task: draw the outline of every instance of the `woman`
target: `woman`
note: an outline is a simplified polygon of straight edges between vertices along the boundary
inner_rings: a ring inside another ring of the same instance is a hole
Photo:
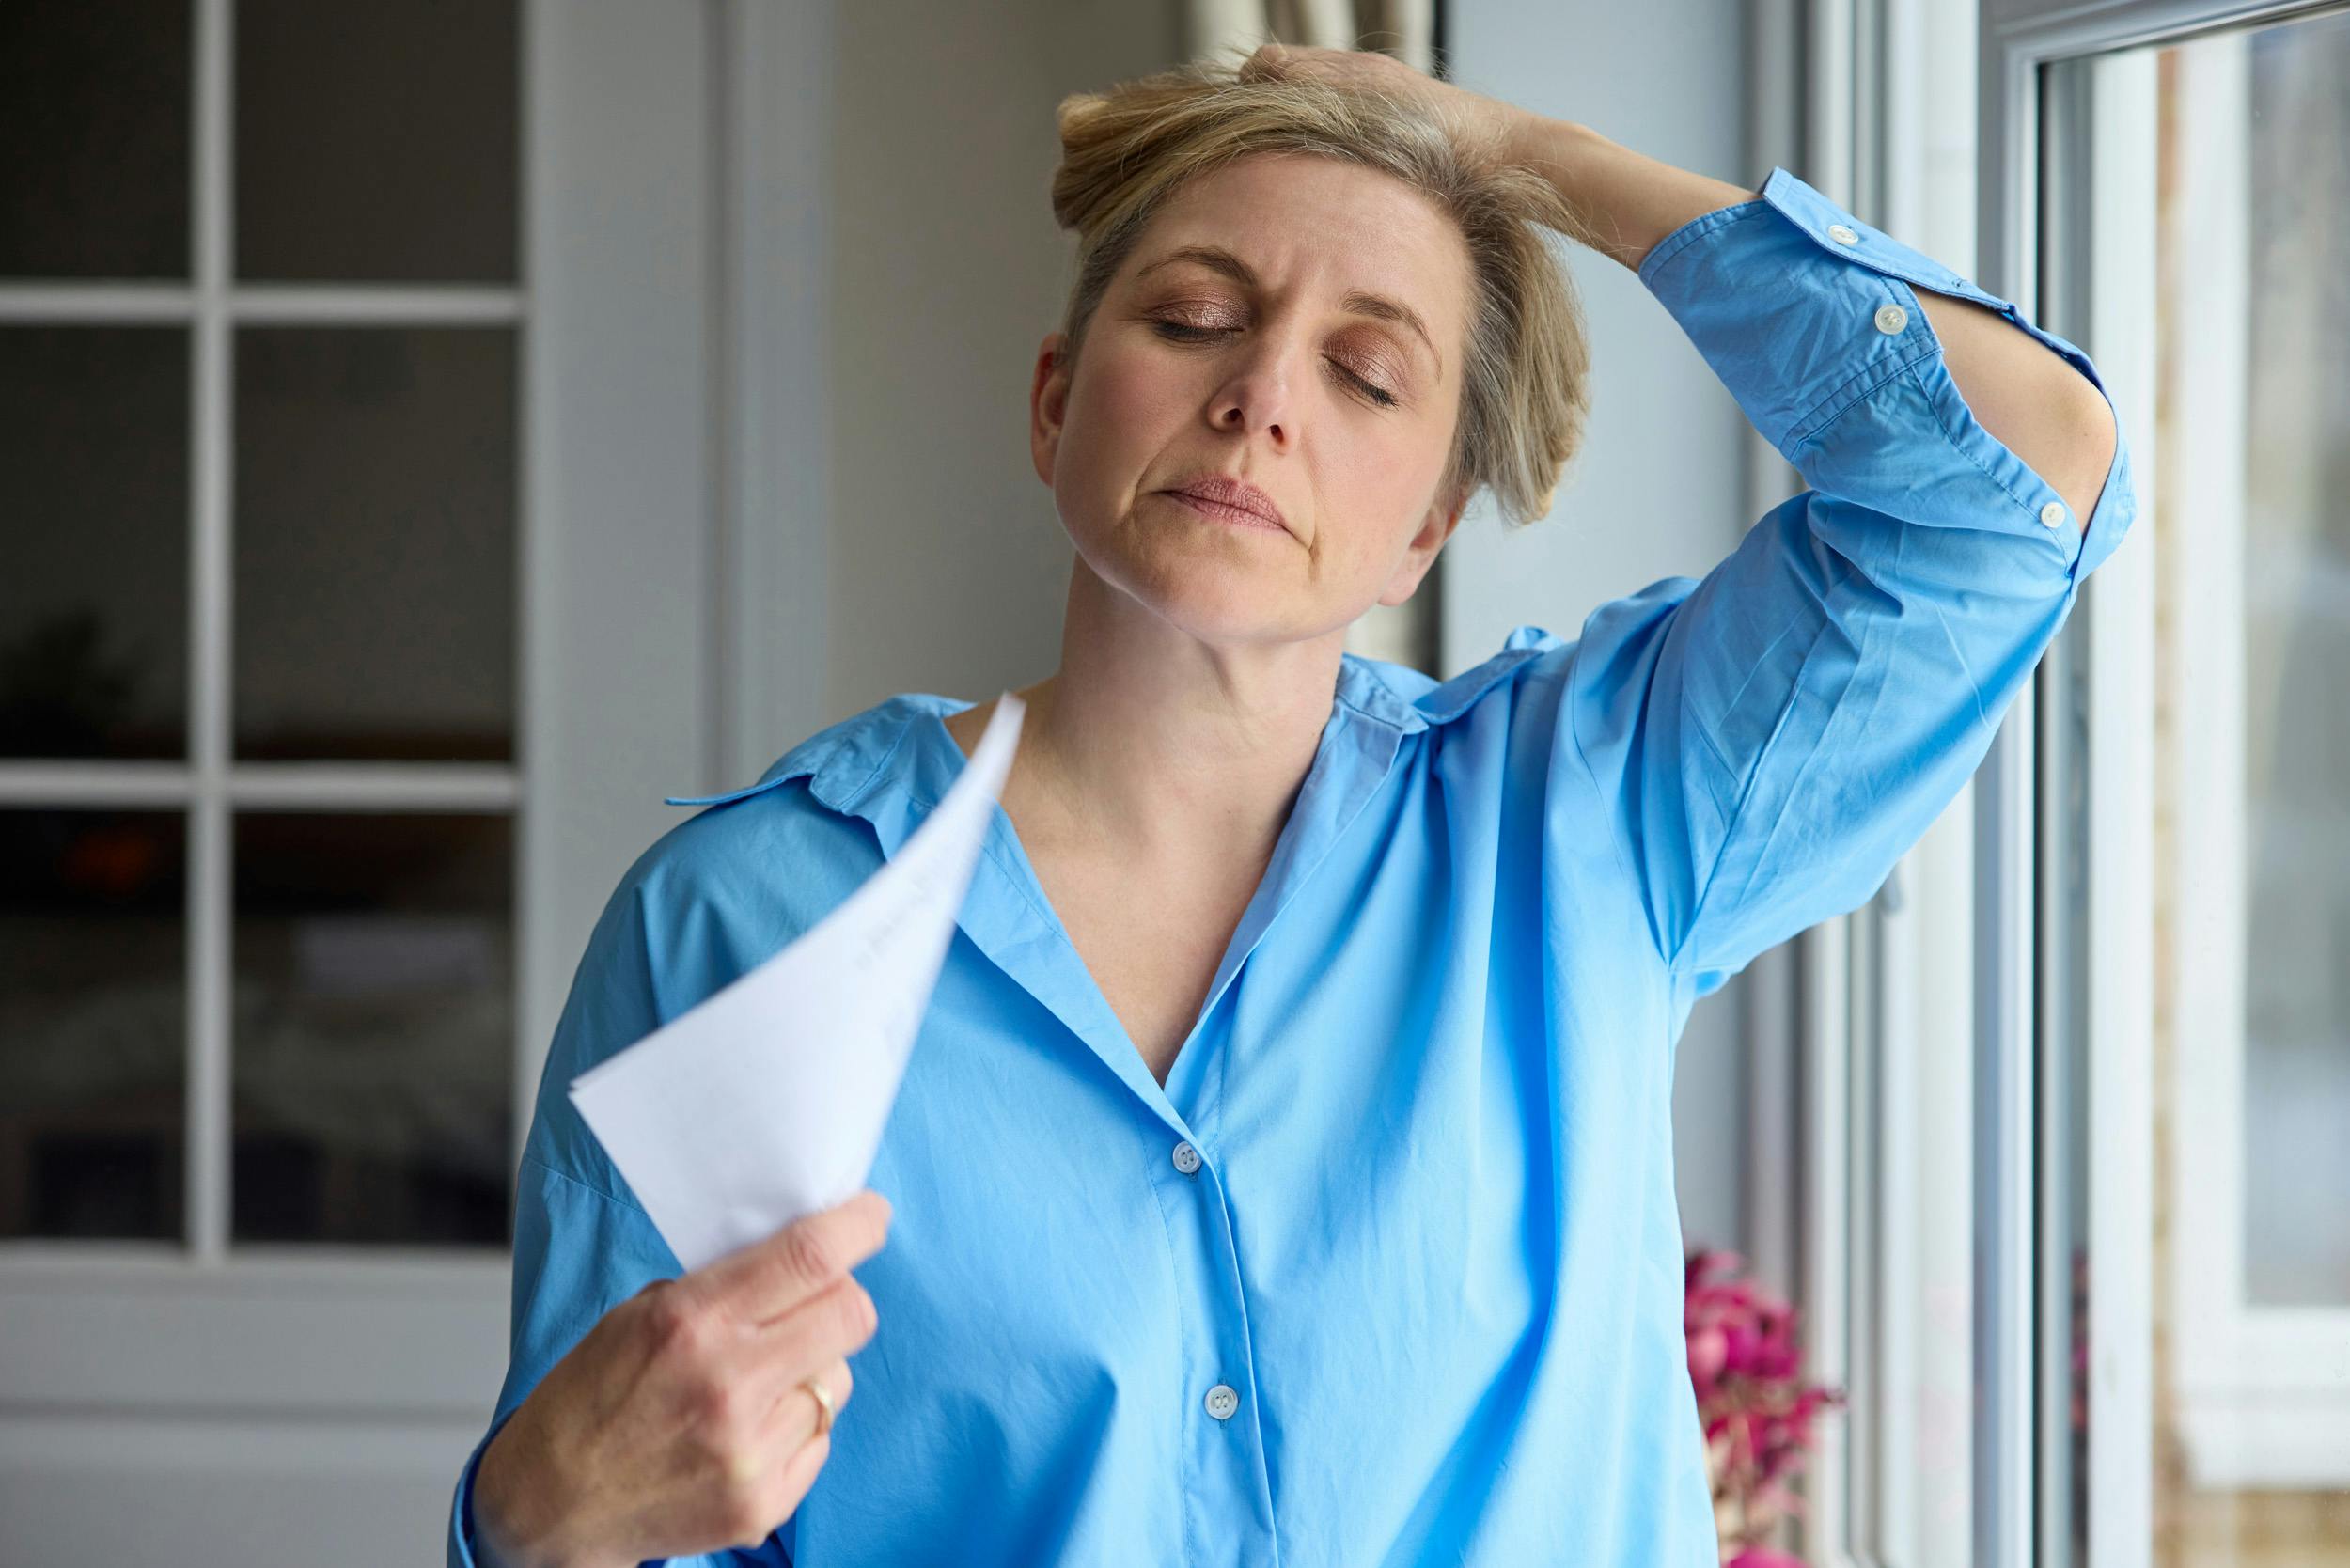
[[[963,766],[994,705],[903,694],[824,730],[656,843],[627,875],[594,933],[555,1041],[522,1168],[510,1373],[452,1509],[451,1561],[1031,1564],[1712,1564],[1717,1549],[1684,1351],[1669,1115],[1672,1048],[1690,1006],[1766,947],[1862,901],[1970,774],[2004,709],[2135,510],[2111,407],[2087,356],[1948,270],[1865,226],[1781,168],[1756,194],[1644,158],[1592,133],[1439,84],[1382,55],[1268,47],[1237,71],[1196,65],[1063,103],[1056,214],[1081,241],[1073,300],[1033,370],[1032,456],[1076,547],[1058,670],[1027,688],[1023,743],[870,1180],[875,1190],[685,1277],[564,1098],[567,1082],[790,941],[895,852]],[[1572,233],[1636,271],[1810,489],[1769,512],[1704,580],[1669,579],[1596,611],[1573,642],[1524,626],[1486,663],[1447,682],[1341,651],[1351,620],[1410,596],[1480,488],[1514,521],[1540,515],[1582,431],[1588,366],[1574,294],[1538,232]]]

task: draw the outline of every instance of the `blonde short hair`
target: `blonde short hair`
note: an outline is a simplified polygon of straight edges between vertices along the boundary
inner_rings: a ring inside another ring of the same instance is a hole
[[[1063,319],[1063,363],[1072,368],[1106,288],[1151,219],[1183,184],[1248,154],[1280,152],[1324,156],[1379,170],[1421,193],[1459,226],[1472,265],[1472,294],[1459,417],[1439,496],[1490,488],[1504,520],[1519,526],[1547,514],[1565,465],[1578,448],[1589,410],[1589,345],[1576,289],[1539,231],[1544,226],[1590,243],[1589,234],[1556,188],[1534,169],[1503,161],[1496,148],[1418,102],[1310,77],[1282,78],[1227,55],[1185,64],[1059,102],[1057,120],[1063,155],[1050,183],[1055,220],[1077,236],[1076,272]]]

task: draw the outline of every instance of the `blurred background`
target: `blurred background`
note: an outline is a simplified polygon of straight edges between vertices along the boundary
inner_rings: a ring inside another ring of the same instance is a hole
[[[1046,201],[1058,100],[1237,41],[1371,47],[1750,190],[1782,164],[1869,221],[1998,291],[2094,355],[2127,431],[2142,510],[2132,543],[2097,574],[1980,777],[1869,905],[1765,957],[1697,1010],[1679,1049],[1675,1148],[1688,1244],[1730,1248],[1800,1313],[1810,1373],[1843,1391],[1778,1541],[1823,1564],[2350,1565],[2350,15],[2235,0],[0,0],[0,1567],[159,1557],[196,1564],[430,1560],[504,1371],[512,1168],[554,1022],[590,924],[625,865],[679,817],[661,798],[744,784],[807,733],[900,690],[981,699],[1053,669],[1071,549],[1026,455],[1028,369],[1072,275]],[[1529,622],[1571,637],[1597,604],[1715,561],[1796,481],[1630,272],[1558,241],[1590,316],[1596,409],[1551,518],[1514,534],[1477,505],[1412,604],[1358,623],[1352,647],[1449,677]]]

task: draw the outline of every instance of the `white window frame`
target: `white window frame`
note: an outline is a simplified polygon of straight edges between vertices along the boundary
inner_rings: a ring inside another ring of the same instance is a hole
[[[2086,860],[2088,943],[2078,981],[2089,993],[2091,1168],[2112,1179],[2092,1184],[2090,1243],[2100,1283],[2092,1295],[2092,1560],[2140,1562],[2154,1508],[2150,1479],[2152,1305],[2155,1289],[2169,1293],[2174,1400],[2190,1473],[2207,1486],[2339,1486],[2350,1481],[2350,1309],[2263,1308],[2246,1299],[2244,1266],[2245,1066],[2239,1055],[2179,1050],[2170,1067],[2172,1266],[2167,1278],[2153,1278],[2153,1005],[2162,996],[2180,1039],[2241,1038],[2246,830],[2242,792],[2244,407],[2248,367],[2242,322],[2226,310],[2183,311],[2172,330],[2191,337],[2194,362],[2217,370],[2177,384],[2176,426],[2197,438],[2159,458],[2176,494],[2157,497],[2151,265],[2154,175],[2141,137],[2156,104],[2152,57],[2098,61],[2093,93],[2078,75],[2048,101],[2051,179],[2096,162],[2085,200],[2051,206],[2075,215],[2081,231],[2058,237],[2057,253],[2083,258],[2053,308],[2055,330],[2098,346],[2100,365],[2125,397],[2147,539],[2105,567],[2084,595],[2085,625],[2067,635],[2065,656],[2085,661],[2087,841],[2065,845],[2060,826],[2043,831],[2044,864]],[[2248,33],[2308,12],[2307,5],[2136,0],[2080,14],[2009,15],[2000,25],[2005,97],[2017,103],[2038,66],[2201,38],[2179,87],[2194,103],[2195,134],[2181,138],[2183,199],[2208,216],[2182,232],[2181,272],[2223,299],[2246,295],[2249,230],[2226,213],[2243,206]],[[2174,908],[2214,933],[2211,941],[2177,941],[2157,976],[2152,936],[2154,781],[2160,776],[2186,831],[2174,836]],[[2197,716],[2196,743],[2154,755],[2154,612],[2157,573],[2170,580],[2173,635],[2199,653],[2178,664],[2178,704]],[[2034,144],[2026,116],[2010,156]],[[2133,1555],[2100,1549],[2118,1538]]]
[[[2051,698],[2040,802],[2058,798],[2057,768],[2068,761],[2080,775],[2078,821],[2060,826],[2056,810],[2043,809],[2039,855],[2043,931],[2070,933],[2068,1013],[2044,997],[2040,1011],[2044,1041],[2078,1030],[2085,1084],[2052,1091],[2086,1093],[2086,1119],[2054,1111],[2043,1118],[2040,1168],[2086,1169],[2086,1226],[2092,1275],[2088,1325],[2090,1562],[2097,1568],[2147,1562],[2154,1546],[2154,1081],[2155,569],[2168,541],[2154,479],[2162,460],[2157,406],[2157,170],[2152,144],[2135,133],[2154,122],[2159,98],[2155,58],[2147,52],[2096,60],[2094,81],[2076,70],[2048,99],[2050,210],[2064,215],[2045,265],[2053,328],[2093,350],[2128,437],[2140,508],[2131,544],[2097,569],[2044,680],[2064,689],[2072,728],[2060,736],[2053,726],[2065,704]],[[2045,1456],[2065,1418],[2070,1345],[2050,1340],[2042,1344],[2040,1428]],[[2071,855],[2084,870],[2085,933],[2063,912],[2056,870]],[[2043,1311],[2071,1300],[2052,1246],[2042,1249]],[[2044,1555],[2060,1560],[2063,1510],[2041,1510]],[[2053,1200],[2061,1184],[2044,1181],[2043,1233],[2066,1233]],[[2043,1463],[2042,1495],[2059,1494],[2070,1472]],[[2044,1050],[2042,1083],[2054,1086],[2053,1050]],[[2064,1147],[2075,1126],[2085,1127],[2085,1150]]]
[[[519,343],[528,317],[525,287],[234,284],[230,278],[233,95],[230,0],[201,0],[195,12],[194,263],[190,283],[32,283],[0,287],[0,322],[86,325],[171,324],[190,331],[190,661],[187,690],[188,763],[91,760],[0,761],[0,807],[76,809],[167,809],[186,813],[189,849],[185,897],[187,1026],[183,1234],[180,1242],[12,1244],[0,1251],[0,1269],[56,1262],[217,1267],[227,1261],[229,1228],[229,933],[234,918],[229,843],[237,810],[504,813],[516,820],[515,930],[525,928],[522,764],[233,761],[229,677],[233,576],[229,494],[232,456],[233,342],[240,327],[282,324],[318,326],[454,325],[511,327]],[[314,1258],[321,1249],[309,1244],[239,1244],[261,1256]],[[529,692],[517,682],[516,748],[527,725]],[[526,557],[528,515],[517,495],[518,554]],[[368,1248],[365,1257],[383,1262],[396,1250]]]
[[[1978,777],[1866,908],[1805,938],[1805,1291],[1816,1374],[1845,1385],[1854,1399],[1809,1483],[1805,1550],[1827,1562],[1913,1561],[1931,1545],[1919,1467],[1921,1411],[1950,1411],[1965,1389],[1932,1386],[1915,1362],[1937,1266],[1935,1237],[1916,1229],[1917,1204],[1948,1208],[1952,1168],[1971,1225],[1972,1450],[1964,1484],[1976,1562],[2056,1560],[2065,1511],[2033,1505],[2066,1486],[2064,1340],[2034,1337],[2034,1311],[2060,1325],[2068,1316],[2070,1274],[2061,1260],[2060,1149],[2039,1146],[2034,1121],[2058,1083],[2036,1050],[2060,996],[2034,994],[2042,826],[2033,810],[2045,765],[2036,740],[2069,668],[2054,654],[2013,708]],[[2037,250],[2038,171],[2008,168],[2014,148],[2038,145],[2035,62],[2019,59],[2012,14],[1994,4],[1980,18],[1976,42],[1982,97],[1973,149],[1923,109],[1934,59],[1949,59],[1948,15],[1904,0],[1825,0],[1806,11],[1813,165],[1890,229],[1958,262],[2042,324],[2090,344],[2115,391],[2133,431],[2151,426],[2151,361],[2094,320],[2076,320]],[[2143,1562],[2150,1479],[2142,1417],[2151,1371],[2144,1277],[2150,1233],[2142,1183],[2092,1184],[2100,1289],[2092,1295],[2092,1396],[2107,1424],[2091,1432],[2092,1508],[2108,1521],[2091,1547],[2095,1564]],[[2142,922],[2100,920],[2092,973],[2101,1027],[2092,1043],[2096,1168],[2145,1168],[2144,1118],[2129,1086],[2142,1076],[2145,1030],[2130,1028],[2115,967],[2144,977]],[[2144,567],[2145,550],[2089,584],[2079,616],[2109,650],[2150,635],[2128,604],[2089,614],[2099,594],[2129,600],[2122,581]],[[2118,751],[2100,746],[2097,830],[2112,840],[2143,816],[2110,777]],[[1962,1161],[1927,1163],[1905,1154],[1972,1099]],[[1946,1081],[1952,1049],[1973,1058],[1971,1096]],[[1974,223],[1953,212],[1973,151]],[[2097,860],[2107,876],[2126,876],[2131,862],[2107,854]]]
[[[521,277],[514,289],[229,286],[232,0],[195,0],[194,268],[188,283],[0,286],[0,321],[186,322],[191,336],[191,761],[0,762],[0,808],[152,807],[190,811],[188,1231],[181,1243],[0,1242],[0,1480],[108,1477],[107,1490],[150,1501],[118,1522],[133,1532],[237,1516],[238,1488],[261,1487],[291,1508],[310,1482],[389,1512],[396,1497],[443,1497],[489,1414],[507,1364],[507,1251],[227,1242],[229,812],[241,807],[516,811],[513,1155],[519,1158],[548,1044],[590,927],[631,859],[679,819],[663,795],[741,781],[773,760],[775,737],[807,734],[826,720],[824,363],[832,6],[770,8],[749,0],[522,0]],[[511,766],[232,762],[227,701],[229,401],[233,324],[260,321],[512,322],[520,335],[517,753]],[[413,1560],[415,1550],[360,1531],[342,1544],[352,1560]],[[430,1550],[441,1523],[431,1511],[401,1507]]]
[[[2248,1300],[2245,1275],[2246,1137],[2245,1064],[2241,1054],[2180,1050],[2171,1067],[2173,1267],[2167,1284],[2178,1325],[2172,1351],[2180,1433],[2195,1481],[2213,1487],[2350,1487],[2350,1307],[2272,1307]],[[2191,360],[2215,373],[2178,381],[2174,418],[2199,438],[2170,456],[2177,516],[2198,520],[2162,536],[2174,638],[2199,654],[2176,663],[2176,703],[2196,717],[2199,741],[2159,760],[2177,821],[2197,825],[2173,840],[2176,911],[2211,934],[2174,942],[2163,982],[2179,1040],[2241,1040],[2245,1016],[2244,933],[2249,838],[2242,775],[2245,719],[2245,426],[2249,342],[2238,312],[2187,311],[2178,330],[2192,337]],[[2184,64],[2180,86],[2198,133],[2182,139],[2181,203],[2210,218],[2182,231],[2181,273],[2207,280],[2219,298],[2243,298],[2249,286],[2250,243],[2244,185],[2249,53],[2241,37],[2205,40]]]
[[[1844,1388],[1848,1406],[1820,1423],[1795,1542],[1807,1560],[1825,1563],[1954,1563],[1963,1536],[1949,1511],[1968,1497],[1969,1454],[1950,1451],[1978,1399],[1966,1355],[1936,1359],[1924,1347],[1967,1332],[1950,1322],[1952,1307],[1982,1292],[1981,1263],[1966,1231],[1979,1156],[1961,1108],[1971,1099],[1975,786],[1968,786],[1893,871],[1876,899],[1758,961],[1749,1045],[1755,1074],[1751,1226],[1759,1275],[1790,1281],[1804,1314],[1807,1375]],[[1797,166],[1825,193],[1921,248],[1966,268],[1974,250],[1973,136],[1965,133],[1967,76],[1951,67],[1974,43],[1972,10],[1915,0],[1771,0],[1756,8],[1750,32],[1756,157]],[[1758,438],[1752,452],[1758,511],[1797,491],[1800,478]]]
[[[2241,454],[2221,433],[2240,427],[2242,386],[2204,385],[2213,415],[2181,414],[2200,447],[2169,462],[2180,494],[2157,507],[2152,151],[2125,132],[2151,122],[2156,86],[2151,56],[2099,60],[2093,94],[2083,72],[2044,73],[2042,67],[2285,19],[2307,6],[2139,0],[2079,7],[2044,0],[1982,0],[1979,48],[1978,281],[2095,355],[2129,434],[2142,507],[2133,541],[2087,583],[2072,621],[2012,711],[1973,785],[1869,906],[1802,939],[1796,1034],[1806,1096],[1794,1164],[1812,1373],[1851,1387],[1855,1404],[1817,1458],[1802,1546],[1817,1561],[1916,1561],[1905,1474],[1917,1390],[1885,1384],[1921,1325],[1911,1247],[1884,1218],[1912,1202],[1895,1151],[1926,1128],[1919,1085],[1953,992],[1969,993],[1974,1074],[1971,1190],[1976,1398],[1970,1553],[1980,1564],[2070,1563],[2066,1341],[2034,1327],[2069,1317],[2068,1202],[2082,1200],[2095,1275],[2089,1319],[2089,1564],[2138,1568],[2152,1559],[2154,1293],[2170,1293],[2181,1422],[2197,1480],[2217,1485],[2341,1485],[2350,1447],[2350,1311],[2260,1308],[2244,1300],[2242,1063],[2183,1061],[2175,1083],[2174,1268],[2153,1277],[2154,589],[2158,568],[2196,581],[2194,644],[2241,655],[2241,608],[2225,528],[2166,530],[2160,512],[2201,518],[2242,504]],[[1916,0],[1813,0],[1802,9],[1810,178],[1934,252],[1933,218],[1901,197],[1934,182],[1900,87],[1921,24]],[[2163,976],[2181,1029],[2241,1031],[2242,801],[2232,747],[2211,744],[2173,760],[2175,799],[2197,826],[2175,896],[2231,933]],[[2200,661],[2184,701],[2204,715],[2241,708],[2240,667]],[[2199,225],[2190,270],[2245,267],[2243,225]],[[2084,868],[2087,930],[2072,925],[2055,869]],[[1950,887],[1950,843],[1969,838],[1972,887]],[[2066,1029],[2078,1030],[2085,1087],[2057,1066]],[[2064,1095],[2084,1092],[2087,1149],[2075,1149]],[[1950,940],[1950,912],[1970,906],[1973,941]],[[2089,803],[2076,822],[2050,808],[2071,788]],[[2067,1191],[2077,1160],[2092,1173],[2085,1195]],[[2200,143],[2191,151],[2211,167],[2229,150]],[[2210,311],[2190,330],[2231,330]]]

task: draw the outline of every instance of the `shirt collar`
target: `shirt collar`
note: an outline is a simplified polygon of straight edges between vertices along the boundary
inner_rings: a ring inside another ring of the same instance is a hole
[[[1467,710],[1476,698],[1556,639],[1533,627],[1521,627],[1496,658],[1443,684],[1409,667],[1345,653],[1313,762],[1258,886],[1227,946],[1199,1016],[1205,1021],[1273,921],[1387,779],[1408,736],[1445,723]],[[1164,1086],[1155,1080],[1081,963],[1073,964],[1067,941],[1006,817],[995,811],[981,851],[1001,874],[975,875],[957,916],[957,925],[993,963],[1061,1020],[1104,1069],[1184,1137],[1201,1090],[1202,1053],[1185,1046]],[[811,736],[785,755],[756,784],[717,796],[671,798],[672,804],[718,807],[804,777],[819,803],[869,823],[884,858],[893,858],[959,776],[965,760],[939,720],[972,705],[967,700],[927,694],[900,694]]]
[[[895,779],[926,803],[935,804],[959,772],[960,752],[951,762],[937,747],[908,743],[917,725],[969,708],[972,700],[928,693],[901,693],[811,735],[782,756],[753,784],[715,794],[665,797],[669,805],[708,807],[727,804],[770,791],[796,777],[807,777],[815,798],[838,812],[870,816],[864,807],[881,786]],[[1534,625],[1519,625],[1493,658],[1443,682],[1406,666],[1343,651],[1334,695],[1334,715],[1392,733],[1385,753],[1404,736],[1449,722],[1523,663],[1559,642],[1554,635]]]

